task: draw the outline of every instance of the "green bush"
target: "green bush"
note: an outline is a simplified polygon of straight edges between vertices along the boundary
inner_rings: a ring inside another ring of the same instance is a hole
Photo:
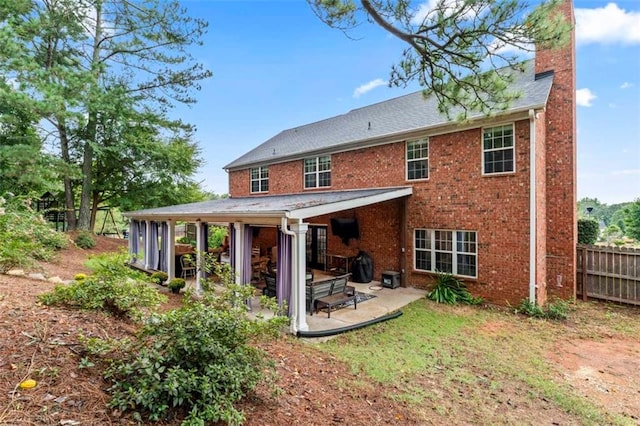
[[[46,305],[62,305],[78,307],[82,309],[97,310],[102,310],[117,316],[138,319],[143,313],[142,308],[154,308],[167,299],[145,281],[143,274],[132,271],[122,263],[122,255],[111,255],[111,258],[104,256],[104,260],[99,263],[93,274],[80,281],[75,281],[68,285],[58,285],[53,291],[39,296],[39,300]]]
[[[113,395],[109,405],[122,411],[132,410],[135,420],[142,422],[144,418],[153,421],[184,416],[184,425],[197,425],[221,422],[239,425],[245,417],[233,405],[274,371],[273,361],[263,351],[251,346],[251,342],[277,336],[282,327],[288,323],[288,317],[277,315],[267,320],[249,318],[245,300],[253,294],[252,287],[232,284],[233,276],[228,269],[217,267],[217,271],[223,283],[215,292],[207,290],[201,299],[194,301],[186,298],[184,308],[150,317],[137,339],[124,352],[124,356],[111,363],[104,375],[112,384],[108,391]],[[111,357],[103,351],[101,355],[107,360]],[[122,353],[121,348],[114,348],[114,352]]]
[[[150,279],[152,283],[159,284],[159,285],[165,282],[168,278],[168,274],[164,272],[160,271],[156,271],[150,275]]]
[[[228,228],[225,226],[214,226],[209,227],[208,247],[215,248],[221,247],[224,241],[224,239],[228,234]]]
[[[168,282],[168,287],[172,292],[178,294],[181,289],[185,287],[186,284],[185,279],[181,278],[174,278]]]
[[[435,287],[426,295],[428,299],[441,303],[454,304],[459,303],[474,304],[478,304],[482,303],[482,298],[474,298],[461,280],[448,273],[438,272],[437,275],[437,279]]]
[[[30,207],[30,199],[24,197],[6,196],[0,200],[0,274],[17,267],[26,268],[33,267],[36,261],[47,261],[51,259],[56,251],[67,246],[69,240],[66,234],[55,231],[41,216]]]
[[[523,299],[515,310],[516,314],[522,314],[533,317],[538,318],[556,320],[564,320],[568,318],[570,307],[569,302],[559,299],[557,299],[552,302],[548,303],[544,306],[541,306],[527,299]]]
[[[95,247],[96,243],[95,239],[92,234],[86,231],[82,231],[78,233],[74,241],[76,245],[80,248],[85,249],[89,249]]]
[[[185,236],[184,236],[177,239],[177,243],[182,244],[189,244],[195,247],[197,243],[195,240],[192,240]]]
[[[599,233],[599,226],[598,222],[592,219],[578,219],[578,243],[583,244],[593,244],[597,241]]]

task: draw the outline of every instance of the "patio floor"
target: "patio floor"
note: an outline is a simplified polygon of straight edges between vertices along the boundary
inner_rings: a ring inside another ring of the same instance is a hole
[[[358,303],[355,310],[352,305],[335,310],[332,310],[330,319],[326,311],[321,311],[312,315],[307,312],[306,319],[310,332],[329,330],[351,326],[385,316],[398,310],[416,300],[425,297],[427,291],[410,287],[399,287],[394,289],[382,287],[379,281],[372,281],[368,283],[355,283],[350,281],[348,285],[355,287],[357,292],[372,294],[376,297]],[[260,292],[256,290],[256,295],[251,299],[252,314],[256,315],[260,314],[267,318],[271,316],[272,312],[260,309]],[[322,272],[315,271],[314,280],[320,280],[329,277]],[[192,288],[195,284],[195,280],[189,279],[186,285]],[[308,339],[313,341],[325,340],[331,337]]]

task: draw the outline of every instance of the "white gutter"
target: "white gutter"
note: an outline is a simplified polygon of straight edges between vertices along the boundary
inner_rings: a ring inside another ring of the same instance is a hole
[[[292,237],[291,252],[291,263],[292,269],[291,273],[292,281],[299,275],[298,272],[299,265],[297,257],[297,250],[293,249],[296,247],[297,240],[296,233],[288,229],[287,218],[282,216],[281,221],[281,230],[283,233]],[[293,335],[297,335],[297,318],[301,309],[298,305],[297,301],[298,285],[293,285],[293,281],[291,284],[291,299],[294,303],[292,304],[291,329]],[[306,315],[306,307],[302,307],[305,309],[304,315]]]
[[[530,256],[529,297],[529,303],[536,304],[536,217],[536,160],[535,137],[535,120],[536,118],[534,109],[529,109],[530,129]]]

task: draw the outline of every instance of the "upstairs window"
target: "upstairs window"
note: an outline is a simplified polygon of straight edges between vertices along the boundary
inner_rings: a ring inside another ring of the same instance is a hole
[[[427,138],[416,141],[406,142],[407,173],[407,179],[409,180],[428,179],[428,170],[429,162],[428,158],[429,154],[429,142]]]
[[[514,137],[513,124],[483,129],[483,174],[490,174],[509,173],[514,172],[515,168],[514,153]]]
[[[250,173],[250,185],[251,193],[269,192],[269,171],[267,166],[260,166],[262,167],[251,168]]]
[[[331,186],[331,156],[320,156],[320,157],[305,159],[304,162],[304,189],[312,188],[327,187]]]

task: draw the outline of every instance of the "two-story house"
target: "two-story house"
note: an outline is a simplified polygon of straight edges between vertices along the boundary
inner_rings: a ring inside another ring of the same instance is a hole
[[[362,250],[371,256],[377,281],[384,270],[399,271],[403,286],[426,287],[436,271],[449,272],[463,279],[472,293],[498,304],[516,304],[525,298],[543,304],[551,294],[564,298],[575,296],[576,192],[575,70],[574,32],[567,47],[536,52],[535,58],[525,63],[525,72],[515,71],[512,89],[522,94],[508,109],[492,117],[473,116],[462,125],[438,113],[435,100],[418,92],[361,108],[324,120],[283,131],[227,165],[230,199],[132,212],[132,235],[144,227],[145,253],[156,253],[159,232],[172,241],[175,220],[194,220],[203,236],[208,222],[231,223],[231,263],[238,273],[238,282],[248,282],[251,273],[250,248],[257,247],[278,260],[278,299],[289,301],[294,330],[306,330],[304,291],[306,268],[345,267],[328,263],[348,259]],[[165,247],[166,258],[159,260],[160,267],[174,274],[172,247]],[[568,0],[560,7],[573,24],[573,3]],[[147,255],[146,264],[154,269],[159,259]],[[200,237],[199,248],[203,250],[206,238]],[[131,251],[138,252],[137,242],[132,242]]]

